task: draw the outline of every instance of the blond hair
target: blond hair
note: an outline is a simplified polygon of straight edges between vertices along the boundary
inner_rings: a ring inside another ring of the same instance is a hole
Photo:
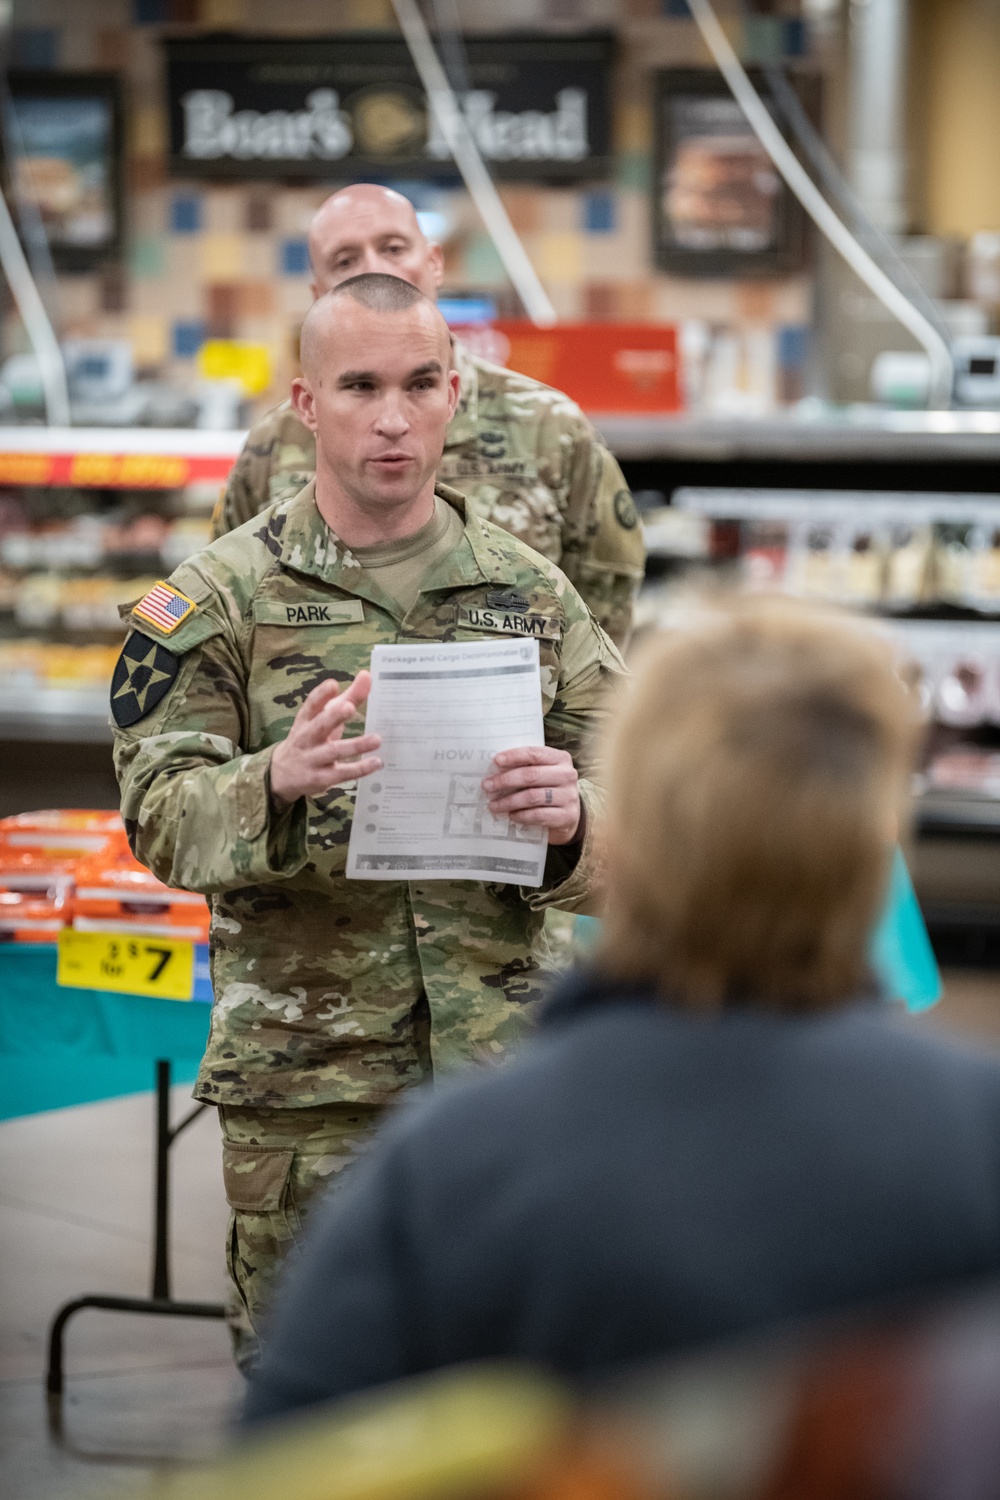
[[[893,666],[890,650],[868,627],[844,615],[780,598],[702,600],[681,628],[664,631],[647,644],[613,714],[604,749],[609,795],[609,891],[598,965],[617,980],[651,982],[674,1002],[707,1010],[731,1003],[757,1003],[787,1010],[815,1009],[847,1000],[865,982],[867,945],[885,893],[895,829],[904,811],[918,730],[917,709]]]

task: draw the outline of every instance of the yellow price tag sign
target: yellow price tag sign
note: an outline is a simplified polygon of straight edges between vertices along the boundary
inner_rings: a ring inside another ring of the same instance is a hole
[[[127,933],[90,932],[65,929],[59,934],[57,972],[57,982],[59,986],[112,991],[186,1001],[191,1000],[194,986],[194,944],[185,940],[131,935]]]
[[[272,379],[270,351],[266,345],[236,340],[209,339],[198,350],[197,361],[198,372],[206,379],[236,379],[240,381],[247,396],[258,395],[270,386]]]

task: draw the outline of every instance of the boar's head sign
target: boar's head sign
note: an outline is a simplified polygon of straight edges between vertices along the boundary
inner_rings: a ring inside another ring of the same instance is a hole
[[[318,38],[165,39],[171,126],[171,169],[174,176],[233,178],[259,177],[331,179],[340,165],[345,176],[390,168],[418,177],[453,177],[457,171],[401,38],[347,35]],[[510,35],[467,39],[469,88],[459,96],[463,114],[481,153],[498,178],[557,180],[606,177],[610,170],[610,70],[614,40],[604,32],[564,38]]]

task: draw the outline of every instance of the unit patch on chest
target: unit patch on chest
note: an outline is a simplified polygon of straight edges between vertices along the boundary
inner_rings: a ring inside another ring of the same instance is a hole
[[[259,625],[294,627],[304,627],[337,626],[364,622],[364,611],[362,601],[357,599],[339,600],[302,598],[284,600],[258,599],[254,601],[253,610],[255,623]]]
[[[458,622],[461,627],[519,636],[533,636],[539,639],[558,639],[562,633],[559,618],[515,609],[481,608],[474,606],[458,608]]]

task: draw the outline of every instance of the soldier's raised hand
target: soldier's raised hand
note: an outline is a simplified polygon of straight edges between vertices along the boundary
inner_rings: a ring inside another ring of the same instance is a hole
[[[367,698],[371,685],[370,673],[363,669],[342,693],[335,679],[326,680],[312,690],[301,706],[286,739],[276,746],[271,759],[270,782],[272,796],[280,806],[290,804],[303,796],[318,796],[335,786],[370,774],[382,768],[382,760],[375,754],[381,743],[379,735],[364,735],[345,740],[342,733],[346,724],[360,713],[358,706]]]

